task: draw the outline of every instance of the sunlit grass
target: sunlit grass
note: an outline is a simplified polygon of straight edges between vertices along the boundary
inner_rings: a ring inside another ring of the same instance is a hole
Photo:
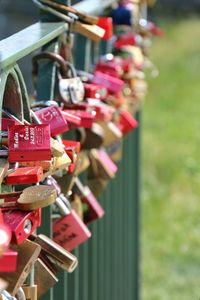
[[[200,19],[189,19],[182,21],[165,23],[166,38],[155,41],[151,53],[151,58],[157,65],[160,71],[160,76],[155,79],[150,79],[149,92],[143,112],[143,191],[142,214],[142,300],[200,300],[200,294]]]

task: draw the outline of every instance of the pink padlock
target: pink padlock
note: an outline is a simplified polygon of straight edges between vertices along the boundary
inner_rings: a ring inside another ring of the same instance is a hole
[[[35,113],[43,125],[44,124],[49,124],[50,126],[51,135],[53,136],[61,134],[61,133],[69,131],[69,127],[67,122],[63,115],[62,114],[59,107],[55,105],[53,105],[39,110],[35,112]]]
[[[56,242],[65,249],[69,251],[71,251],[87,240],[91,237],[91,233],[87,227],[76,212],[68,206],[63,208],[62,198],[57,198],[57,203],[62,210],[61,214],[62,216],[53,223],[53,240]]]
[[[122,91],[124,85],[124,81],[120,79],[109,75],[102,72],[97,71],[94,73],[93,82],[93,83],[102,85],[107,88],[109,92],[116,93]]]
[[[84,203],[86,207],[84,213],[84,222],[87,224],[103,217],[105,213],[104,209],[102,207],[96,198],[91,191],[88,186],[84,186],[78,178],[77,177],[75,184],[75,188],[77,188],[81,197],[82,202]]]

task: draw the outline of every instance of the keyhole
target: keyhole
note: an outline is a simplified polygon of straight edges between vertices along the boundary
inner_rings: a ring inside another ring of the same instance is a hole
[[[27,219],[24,223],[24,231],[27,235],[28,234],[30,233],[32,228],[32,224],[31,220]]]

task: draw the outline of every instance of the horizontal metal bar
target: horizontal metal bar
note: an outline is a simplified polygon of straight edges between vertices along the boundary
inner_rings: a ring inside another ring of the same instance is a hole
[[[4,70],[7,66],[11,65],[20,59],[29,54],[33,51],[41,47],[50,41],[57,37],[67,29],[67,25],[63,22],[55,23],[40,23],[38,22],[11,36],[5,39],[0,42],[0,68]]]
[[[109,7],[111,4],[116,3],[116,0],[83,0],[85,1],[81,1],[81,2],[74,5],[72,6],[75,8],[80,11],[90,14],[97,14],[101,11],[107,7]]]

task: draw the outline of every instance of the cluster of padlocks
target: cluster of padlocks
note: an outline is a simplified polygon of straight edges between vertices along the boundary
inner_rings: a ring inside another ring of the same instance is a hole
[[[71,252],[77,247],[88,240],[92,235],[88,227],[89,223],[94,222],[103,217],[105,212],[98,199],[118,171],[117,162],[123,158],[123,137],[139,125],[135,117],[136,112],[141,108],[147,89],[147,84],[145,80],[144,69],[153,66],[147,56],[149,46],[153,35],[162,36],[162,31],[153,23],[141,17],[140,12],[141,1],[120,1],[110,11],[110,16],[97,18],[77,11],[71,7],[60,4],[52,0],[33,0],[41,9],[58,17],[70,23],[67,33],[67,42],[61,49],[60,53],[47,52],[43,51],[33,57],[33,77],[36,85],[38,80],[40,65],[45,61],[52,62],[56,68],[57,88],[54,100],[37,101],[37,94],[35,101],[31,103],[30,114],[31,122],[26,121],[22,122],[7,109],[2,110],[0,162],[0,179],[3,189],[0,198],[0,285],[1,299],[37,299],[43,296],[58,280],[56,276],[58,267],[68,272],[73,272],[77,266],[78,260]],[[98,43],[101,39],[108,41],[112,48],[110,52],[98,59],[89,72],[75,69],[71,59],[74,31],[83,34]],[[50,204],[52,208],[52,237],[48,237],[42,234],[37,234],[36,230],[41,224],[41,217],[42,209]],[[75,137],[72,141],[66,138],[68,132],[73,132]],[[80,176],[85,173],[86,183],[81,181]]]

